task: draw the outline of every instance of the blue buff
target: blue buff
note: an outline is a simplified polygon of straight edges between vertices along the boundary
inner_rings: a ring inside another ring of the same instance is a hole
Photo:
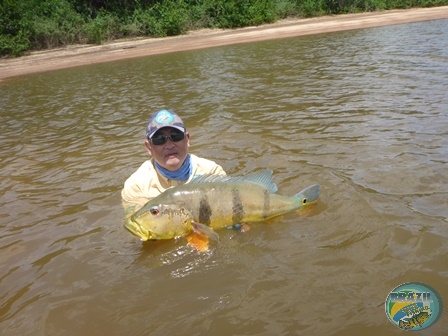
[[[191,175],[193,171],[193,168],[191,160],[190,154],[188,154],[184,162],[180,168],[178,170],[174,171],[170,171],[162,167],[156,162],[155,161],[155,166],[164,177],[171,180],[182,180],[180,181],[188,180]]]

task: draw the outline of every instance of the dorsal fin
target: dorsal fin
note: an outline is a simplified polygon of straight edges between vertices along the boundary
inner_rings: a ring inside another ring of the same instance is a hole
[[[228,183],[241,182],[245,182],[254,183],[259,185],[265,188],[272,193],[275,193],[278,189],[276,185],[272,179],[273,170],[262,170],[262,171],[251,173],[245,176],[235,177],[224,175],[219,175],[207,174],[195,177],[190,183],[200,183],[221,182]]]

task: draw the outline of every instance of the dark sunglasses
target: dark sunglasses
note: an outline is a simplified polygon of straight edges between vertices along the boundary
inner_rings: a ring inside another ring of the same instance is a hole
[[[168,139],[169,139],[174,142],[178,142],[184,139],[185,137],[185,133],[178,132],[174,132],[167,135],[158,135],[151,138],[150,140],[153,145],[162,145],[166,143]]]

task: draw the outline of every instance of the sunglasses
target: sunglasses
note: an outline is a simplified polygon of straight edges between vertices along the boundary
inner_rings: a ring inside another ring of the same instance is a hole
[[[168,140],[169,139],[174,142],[178,142],[184,139],[185,137],[185,133],[179,132],[174,132],[167,135],[158,135],[151,138],[150,139],[151,143],[154,145],[161,145],[165,144]]]

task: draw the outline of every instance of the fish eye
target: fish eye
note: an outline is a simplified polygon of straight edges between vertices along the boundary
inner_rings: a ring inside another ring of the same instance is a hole
[[[153,216],[154,214],[154,216],[159,214],[159,210],[158,207],[152,207],[149,211]]]
[[[305,198],[302,200],[302,204],[306,204],[307,203],[307,199]]]

